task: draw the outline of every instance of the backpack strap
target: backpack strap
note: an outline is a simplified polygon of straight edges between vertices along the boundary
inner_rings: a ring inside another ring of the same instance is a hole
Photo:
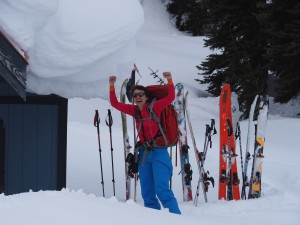
[[[140,123],[140,125],[137,131],[139,134],[140,130],[142,130],[142,134],[145,142],[146,140],[147,142],[145,135],[142,116],[140,111],[136,108],[135,111],[135,117],[136,121],[139,121]]]
[[[164,139],[166,145],[168,145],[168,141],[167,140],[166,135],[162,127],[161,121],[160,120],[155,112],[154,113],[153,106],[156,100],[157,99],[155,99],[154,98],[148,106],[147,109],[149,113],[151,118],[156,122],[159,128],[160,132]]]
[[[150,140],[150,141],[146,139],[144,129],[143,123],[143,119],[140,111],[136,108],[135,111],[135,119],[140,122],[140,126],[138,129],[138,134],[142,129],[142,134],[145,142],[151,142],[151,146],[153,144],[153,140],[155,143],[155,139],[159,136],[159,131],[163,137],[164,141],[167,147],[168,143],[167,138],[165,132],[163,128],[160,120],[156,113],[154,112],[153,107],[154,104],[156,100],[155,97],[148,106],[147,109],[147,110],[149,114],[151,119],[152,119],[157,123],[159,130],[152,140]]]

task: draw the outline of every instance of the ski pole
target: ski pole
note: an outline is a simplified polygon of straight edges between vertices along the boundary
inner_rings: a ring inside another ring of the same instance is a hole
[[[234,157],[233,153],[233,149],[231,148],[231,144],[230,137],[232,136],[233,132],[233,128],[230,120],[227,117],[226,121],[227,127],[227,133],[228,131],[227,138],[227,152],[228,156],[227,163],[227,180],[228,178],[227,185],[227,200],[233,200],[232,185],[232,178],[231,174],[232,166],[232,157]]]
[[[176,146],[175,151],[175,165],[177,168],[178,156],[178,148],[179,142]]]
[[[217,133],[215,126],[215,120],[213,119],[211,119],[211,125],[206,124],[205,138],[203,152],[198,152],[198,156],[200,161],[201,171],[204,173],[199,176],[198,183],[197,187],[194,201],[194,205],[197,206],[199,194],[200,184],[202,180],[205,185],[204,189],[206,193],[208,190],[209,181],[209,180],[214,188],[214,181],[213,177],[208,177],[209,171],[205,172],[204,169],[204,161],[205,161],[208,148],[208,145],[211,149],[212,147],[212,142],[211,137]],[[207,202],[207,198],[205,197],[206,202]],[[202,176],[203,174],[203,178]]]
[[[246,194],[245,190],[246,186],[246,182],[244,170],[243,165],[242,147],[241,140],[241,134],[240,125],[238,121],[237,124],[235,135],[235,139],[239,138],[239,143],[241,159],[241,163],[242,177],[243,182],[241,196],[242,199],[246,199]]]
[[[204,146],[203,157],[204,157],[202,161],[204,161],[207,153],[208,148],[208,144],[211,149],[212,147],[212,141],[211,139],[212,135],[218,134],[217,133],[215,126],[215,120],[213,119],[211,119],[211,123],[210,127],[207,123],[206,127],[206,131],[205,136],[206,136]]]
[[[170,147],[170,155],[169,153],[171,162],[172,164],[172,147]],[[169,183],[170,189],[172,189],[172,177],[173,177],[171,174],[170,183],[169,181],[170,185]]]
[[[101,150],[100,133],[99,125],[100,123],[100,119],[99,115],[98,110],[95,110],[94,122],[94,126],[97,128],[98,140],[99,152],[100,160],[101,176],[101,181],[102,187],[103,197],[105,197],[104,184],[103,176],[102,159]]]
[[[254,198],[252,194],[252,187],[254,174],[255,160],[256,155],[257,151],[257,146],[256,142],[255,140],[254,146],[254,152],[252,156],[253,157],[253,161],[252,166],[250,179],[249,188],[248,199],[250,199]],[[254,125],[255,129],[255,139],[256,141],[257,135],[257,124]]]
[[[109,128],[110,136],[110,140],[111,154],[112,170],[112,175],[113,189],[114,197],[115,195],[115,186],[114,171],[114,167],[113,154],[112,137],[112,127],[113,121],[111,113],[111,111],[112,110],[108,109],[108,114],[106,119],[106,123]]]
[[[203,169],[205,157],[208,148],[209,138],[210,128],[208,124],[206,124],[205,138],[204,143],[203,152],[198,152],[198,157],[200,161],[201,162],[198,162]],[[202,174],[200,173],[197,185],[196,192],[194,199],[194,204],[197,208],[198,200],[199,196],[200,184],[202,180]],[[207,202],[207,199],[205,195],[204,196],[205,202]],[[206,188],[205,186],[203,190],[207,191],[207,186]],[[203,183],[205,183],[204,181]]]

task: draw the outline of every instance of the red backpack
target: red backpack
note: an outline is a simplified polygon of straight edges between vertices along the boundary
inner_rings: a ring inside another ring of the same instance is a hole
[[[170,104],[162,111],[160,116],[156,115],[156,114],[153,109],[153,105],[156,99],[157,100],[166,97],[168,94],[168,90],[167,86],[163,85],[152,85],[146,87],[149,94],[149,99],[150,103],[148,107],[148,111],[152,119],[158,124],[159,128],[159,134],[157,134],[155,140],[154,140],[156,145],[162,147],[162,146],[167,147],[175,146],[178,142],[179,138],[179,133],[177,117],[177,113],[172,104]]]

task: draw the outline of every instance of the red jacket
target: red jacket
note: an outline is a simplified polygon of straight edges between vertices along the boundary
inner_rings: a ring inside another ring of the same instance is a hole
[[[149,114],[147,110],[149,103],[146,103],[141,111],[141,115],[144,120],[143,119],[144,134],[142,133],[142,129],[140,129],[140,122],[136,120],[136,128],[138,131],[138,135],[141,142],[144,142],[144,136],[145,135],[146,140],[152,140],[158,132],[159,130],[157,123],[152,119],[150,119],[150,115]],[[155,113],[159,116],[162,111],[170,104],[172,103],[175,98],[175,90],[174,85],[172,79],[168,79],[168,96],[164,98],[158,100],[154,102],[153,109]],[[110,101],[112,106],[118,110],[124,113],[132,116],[135,117],[135,109],[139,110],[137,106],[130,104],[124,104],[118,101],[116,96],[114,87],[110,85]]]

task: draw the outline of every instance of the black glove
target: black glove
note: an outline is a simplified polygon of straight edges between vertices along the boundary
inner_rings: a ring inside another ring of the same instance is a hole
[[[134,173],[135,175],[138,171],[138,165],[135,161],[135,156],[131,153],[129,153],[126,158],[126,162],[128,163],[128,177],[129,175],[132,179],[134,177]]]

